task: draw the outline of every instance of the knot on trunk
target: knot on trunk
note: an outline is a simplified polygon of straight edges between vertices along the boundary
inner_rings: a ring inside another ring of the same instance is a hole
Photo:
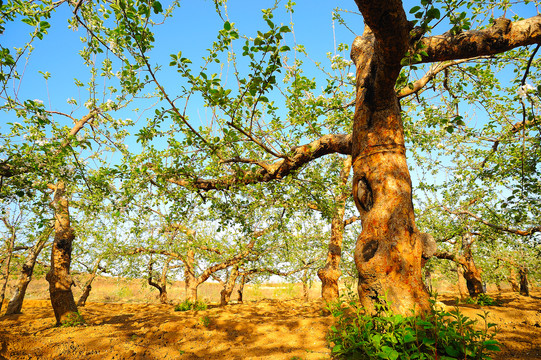
[[[371,187],[366,178],[362,177],[356,182],[354,184],[353,194],[355,202],[360,211],[363,210],[367,212],[373,207],[373,195]]]
[[[425,233],[421,233],[420,232],[419,237],[421,241],[423,250],[422,255],[423,259],[427,260],[431,257],[436,253],[437,247],[436,242],[432,235]]]

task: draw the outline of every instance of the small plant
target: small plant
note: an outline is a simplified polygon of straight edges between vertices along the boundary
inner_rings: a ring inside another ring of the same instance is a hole
[[[197,311],[201,310],[205,310],[207,309],[207,305],[205,302],[197,300],[196,301],[192,301],[187,299],[181,303],[175,306],[174,310],[177,311],[182,311],[197,310]]]
[[[495,335],[494,329],[495,325],[487,322],[487,313],[479,316],[484,320],[484,328],[480,330],[473,329],[476,322],[462,315],[457,308],[450,312],[436,309],[434,299],[431,311],[423,318],[416,316],[406,316],[391,313],[384,301],[377,306],[375,315],[366,314],[356,301],[346,304],[342,301],[332,304],[329,309],[331,313],[337,320],[336,326],[332,326],[328,336],[334,358],[385,359],[491,359],[487,351],[499,351],[499,342],[494,339]]]
[[[499,305],[499,304],[498,300],[494,299],[488,295],[486,294],[481,294],[474,298],[468,297],[462,301],[464,302],[462,303],[471,304],[476,304],[480,306],[495,306]]]
[[[204,327],[208,327],[210,325],[211,321],[209,317],[208,316],[204,316],[200,318],[200,322]]]
[[[73,327],[85,325],[85,321],[81,314],[78,312],[73,312],[69,314],[68,313],[67,319],[66,319],[60,323],[60,327]]]

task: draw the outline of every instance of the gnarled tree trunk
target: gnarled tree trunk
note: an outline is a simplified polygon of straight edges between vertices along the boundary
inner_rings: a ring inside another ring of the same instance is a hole
[[[186,257],[185,266],[185,300],[195,302],[197,299],[197,291],[198,283],[195,276],[195,254],[193,250],[189,250]]]
[[[17,314],[21,312],[23,302],[26,292],[26,290],[32,278],[34,268],[37,258],[47,242],[51,231],[49,230],[44,234],[42,235],[38,241],[29,251],[20,273],[14,295],[12,297],[7,307],[5,315]]]
[[[243,295],[244,287],[247,282],[249,282],[249,277],[248,279],[246,275],[242,275],[238,290],[237,289],[238,297],[238,302],[241,303],[243,302]]]
[[[357,68],[357,91],[353,133],[353,196],[362,221],[362,231],[358,238],[354,257],[359,276],[358,291],[361,304],[371,311],[376,303],[386,300],[392,310],[405,314],[414,312],[421,313],[429,310],[429,296],[422,281],[421,266],[423,250],[421,234],[416,227],[412,199],[412,187],[405,154],[405,143],[399,103],[393,87],[400,71],[400,60],[406,52],[407,43],[396,41],[386,44],[377,41],[368,24],[362,37],[356,38],[352,48],[352,56]],[[389,28],[397,39],[410,39],[406,19],[393,19],[406,15],[394,9],[393,13],[385,14],[389,23],[396,21],[403,26]],[[395,52],[395,62],[382,63],[381,51]],[[363,2],[357,1],[359,8],[363,9]],[[379,32],[388,31],[380,27]]]
[[[231,271],[226,282],[225,283],[223,288],[220,293],[221,297],[220,301],[220,305],[223,306],[227,305],[229,302],[237,279],[239,274],[239,267],[240,266],[236,265],[231,269]]]
[[[328,248],[328,253],[325,266],[316,272],[322,283],[321,293],[323,299],[327,302],[331,302],[337,300],[339,296],[338,282],[342,272],[339,267],[341,256],[341,250],[342,246],[344,229],[345,227],[344,223],[345,205],[349,192],[343,191],[335,197],[337,207],[331,222],[331,235]],[[351,167],[351,156],[344,159],[342,170],[340,174],[341,184],[344,187],[347,183]]]
[[[69,205],[64,182],[60,181],[56,186],[51,186],[54,190],[54,199],[52,203],[55,214],[55,236],[51,253],[51,267],[49,272],[47,273],[46,278],[49,283],[50,300],[54,311],[57,325],[59,325],[63,322],[78,314],[78,310],[72,292],[71,287],[74,283],[71,277],[70,272],[72,245],[75,235],[70,223],[69,210]]]

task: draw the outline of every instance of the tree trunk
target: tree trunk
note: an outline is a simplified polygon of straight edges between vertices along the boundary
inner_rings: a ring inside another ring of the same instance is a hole
[[[345,190],[351,168],[351,156],[344,159],[342,170],[340,174],[340,183],[344,188],[344,190],[340,190],[340,194],[335,197],[337,208],[333,216],[331,223],[331,235],[328,248],[328,254],[325,266],[317,271],[317,273],[322,283],[322,298],[327,302],[337,301],[339,294],[338,282],[342,272],[339,267],[341,256],[341,249],[343,240],[344,226],[345,203],[349,192]]]
[[[223,306],[227,305],[229,302],[237,279],[239,274],[239,266],[235,265],[232,269],[230,273],[226,283],[225,283],[223,288],[220,293],[221,297],[220,303],[222,307]]]
[[[185,300],[188,300],[194,302],[197,300],[197,290],[198,284],[195,275],[195,254],[193,250],[188,250],[188,251],[185,263]]]
[[[51,253],[51,267],[49,272],[47,273],[46,278],[49,283],[50,300],[54,311],[57,325],[69,320],[73,317],[78,315],[78,311],[71,288],[74,283],[70,275],[70,268],[72,247],[72,243],[75,237],[74,232],[70,224],[69,209],[69,205],[64,183],[61,181],[54,187],[54,199],[52,203],[55,213],[55,236]]]
[[[421,234],[416,227],[412,199],[412,184],[406,160],[404,134],[400,106],[394,87],[401,69],[400,61],[406,52],[410,38],[407,20],[404,12],[396,9],[397,3],[371,2],[356,1],[365,19],[365,30],[362,37],[357,37],[353,43],[351,55],[356,67],[356,103],[352,139],[353,179],[353,196],[362,221],[362,231],[357,240],[354,258],[359,275],[358,292],[361,305],[372,311],[377,303],[384,302],[394,311],[401,314],[424,313],[430,310],[429,297],[422,280],[422,269],[423,243]],[[382,26],[383,17],[387,26]],[[373,33],[370,26],[375,26]]]
[[[520,289],[520,294],[526,296],[530,296],[529,289],[529,284],[527,275],[528,273],[528,269],[524,267],[520,266],[522,267],[519,267]]]
[[[239,285],[239,289],[237,290],[238,296],[238,302],[241,303],[243,302],[243,294],[245,283],[248,282],[246,275],[242,275],[241,278],[240,284]]]
[[[508,279],[513,291],[515,292],[519,292],[520,288],[518,283],[516,279],[516,273],[514,268],[512,266],[510,269],[510,273]]]
[[[169,265],[173,258],[174,257],[168,257],[165,262],[163,266],[160,280],[160,284],[153,281],[153,264],[152,257],[149,263],[149,271],[148,284],[154,287],[159,290],[159,295],[160,303],[165,304],[167,303],[167,274],[169,270]]]
[[[310,280],[309,275],[309,268],[305,268],[303,272],[302,279],[301,277],[303,288],[303,299],[305,302],[309,301],[309,284]]]
[[[0,311],[2,309],[6,291],[8,280],[9,282],[9,277],[11,261],[13,254],[13,250],[16,237],[15,228],[13,225],[9,224],[6,218],[2,218],[7,228],[9,228],[11,233],[8,241],[7,242],[7,256],[5,260],[6,265],[5,270],[3,276],[3,280],[2,287],[0,290]]]
[[[7,307],[5,315],[17,314],[21,313],[23,302],[26,292],[26,290],[32,278],[34,268],[37,258],[49,239],[50,231],[47,231],[30,250],[26,259],[23,265],[17,282],[17,286],[14,294]]]
[[[92,288],[91,284],[97,275],[98,270],[99,268],[99,264],[101,260],[101,257],[96,260],[89,279],[88,279],[83,288],[84,289],[82,294],[77,302],[77,306],[82,307],[84,307],[89,296]]]
[[[470,297],[476,297],[480,294],[485,293],[482,281],[480,269],[475,265],[471,248],[473,244],[473,239],[471,233],[467,232],[462,238],[462,243],[464,262],[463,261],[464,273],[464,277],[466,280],[468,290]]]
[[[464,269],[462,265],[457,263],[457,269],[458,281],[457,283],[459,292],[461,299],[466,299],[469,295],[469,293],[466,279],[464,275]]]

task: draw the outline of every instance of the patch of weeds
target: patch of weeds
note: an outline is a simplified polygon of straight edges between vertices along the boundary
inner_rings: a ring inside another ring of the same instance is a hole
[[[181,350],[179,350],[179,355],[181,355],[185,354],[185,351]]]
[[[135,341],[137,338],[137,334],[132,334],[130,338],[131,341]]]
[[[85,325],[85,321],[81,314],[78,312],[73,312],[69,314],[68,314],[67,318],[63,321],[61,322],[59,326],[62,327],[72,327],[81,326]]]
[[[200,318],[200,322],[202,326],[206,327],[210,326],[211,322],[210,318],[208,316],[204,316]]]
[[[207,303],[198,300],[194,301],[186,300],[181,303],[176,305],[174,309],[176,311],[202,310],[206,310],[207,308]]]
[[[462,301],[464,302],[462,303],[471,304],[476,304],[480,306],[498,306],[501,304],[500,303],[497,299],[493,299],[493,298],[486,294],[481,294],[474,298],[468,297]]]
[[[336,320],[336,325],[331,327],[327,338],[331,346],[333,358],[378,359],[447,359],[492,359],[487,352],[500,350],[499,343],[495,338],[495,324],[487,323],[487,312],[480,316],[484,323],[484,328],[480,330],[473,329],[476,322],[462,315],[457,308],[449,312],[435,308],[435,299],[431,307],[431,311],[422,318],[418,316],[406,316],[392,313],[384,301],[376,307],[375,315],[368,314],[359,306],[357,300],[347,303],[340,301],[330,305],[329,310]]]

